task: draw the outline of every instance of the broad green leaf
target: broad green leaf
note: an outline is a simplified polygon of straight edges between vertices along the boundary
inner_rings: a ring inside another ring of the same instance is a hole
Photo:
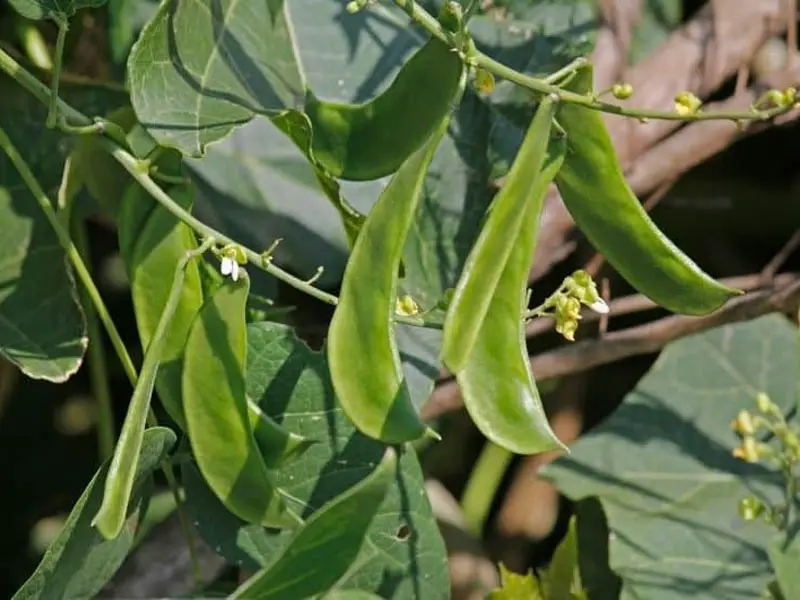
[[[83,8],[100,6],[104,4],[107,0],[9,0],[10,4],[21,14],[25,17],[38,20],[45,19],[51,19],[55,21],[63,21],[68,19],[74,15],[77,10]]]
[[[45,554],[36,570],[14,596],[12,600],[61,600],[95,597],[120,566],[133,545],[141,514],[141,505],[151,490],[151,474],[166,456],[176,440],[175,434],[169,429],[159,427],[146,430],[138,463],[131,506],[125,526],[119,536],[112,540],[105,540],[90,524],[102,501],[103,489],[108,472],[108,464],[104,465],[91,481],[73,508],[62,530]]]
[[[144,28],[129,57],[128,66],[132,102],[141,123],[163,145],[177,148],[190,155],[202,156],[207,145],[224,137],[236,127],[248,122],[256,114],[275,113],[282,109],[299,107],[304,95],[303,78],[294,55],[293,37],[288,12],[288,3],[283,0],[266,0],[262,2],[240,2],[236,0],[178,0],[162,3],[155,15]]]
[[[304,455],[275,473],[275,480],[290,504],[306,519],[322,506],[366,477],[383,454],[384,447],[358,433],[336,404],[324,355],[311,350],[296,338],[290,328],[272,323],[255,323],[248,326],[248,395],[261,401],[261,408],[290,431],[318,441]],[[365,538],[365,543],[352,570],[336,584],[342,589],[361,588],[388,600],[438,600],[449,596],[445,549],[424,491],[422,475],[415,453],[408,449],[401,456],[396,476]],[[292,537],[286,533],[282,534],[245,524],[226,513],[208,490],[202,491],[202,479],[187,479],[187,509],[204,539],[230,561],[248,570],[257,570],[275,561]]]
[[[388,448],[372,473],[314,513],[297,533],[274,563],[257,573],[233,594],[239,598],[257,597],[263,600],[293,600],[297,598],[306,598],[328,590],[347,572],[358,555],[365,540],[365,535],[386,494],[387,489],[394,478],[397,465],[397,453],[393,448]]]
[[[560,458],[543,473],[555,481],[561,491],[574,500],[597,496],[607,516],[610,566],[623,579],[621,598],[662,600],[684,598],[757,598],[772,576],[767,552],[774,530],[761,521],[745,523],[738,517],[737,504],[742,497],[752,495],[772,503],[782,498],[782,479],[772,468],[735,459],[731,451],[740,443],[728,425],[740,409],[754,410],[755,395],[763,391],[787,413],[794,407],[796,390],[797,344],[795,328],[781,316],[772,315],[743,324],[726,326],[670,344],[645,376],[612,416],[573,445],[571,455]],[[584,577],[584,584],[592,594],[592,582]]]
[[[787,599],[800,597],[800,537],[797,533],[795,524],[791,531],[776,536],[770,543],[768,548],[770,563],[775,573],[778,585],[783,595]]]
[[[0,237],[0,352],[29,376],[59,382],[68,379],[80,366],[87,343],[83,318],[75,297],[75,285],[69,273],[64,252],[40,208],[4,154],[0,151],[0,222],[2,226]],[[31,99],[30,95],[10,79],[0,75],[0,123],[36,175],[44,190],[53,199],[60,182],[64,161],[69,149],[69,138],[43,127],[47,110]],[[117,106],[125,100],[123,94],[104,86],[64,84],[61,90],[63,97],[74,106],[90,114],[105,113],[109,106]]]

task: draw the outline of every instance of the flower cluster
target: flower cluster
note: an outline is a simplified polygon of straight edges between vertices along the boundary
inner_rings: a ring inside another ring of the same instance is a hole
[[[574,337],[578,327],[578,322],[581,318],[580,309],[583,304],[599,314],[608,314],[609,308],[605,301],[600,297],[595,283],[589,274],[583,270],[578,270],[566,278],[559,289],[545,301],[540,310],[540,314],[552,314],[556,322],[556,331],[569,341],[574,341]]]

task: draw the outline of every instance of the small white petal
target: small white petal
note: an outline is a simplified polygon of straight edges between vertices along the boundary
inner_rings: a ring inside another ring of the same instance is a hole
[[[589,307],[590,309],[600,314],[609,314],[609,308],[606,302],[602,299],[599,299],[593,303]]]
[[[233,261],[232,262],[231,279],[235,282],[238,280],[239,276],[239,265],[237,262]]]
[[[235,263],[231,258],[227,257],[223,257],[221,263],[220,271],[222,275],[226,276],[232,274]]]

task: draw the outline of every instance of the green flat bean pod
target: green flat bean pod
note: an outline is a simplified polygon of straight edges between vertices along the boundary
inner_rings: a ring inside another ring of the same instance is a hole
[[[522,223],[511,252],[499,278],[476,340],[463,368],[456,375],[467,410],[478,429],[492,442],[518,454],[532,454],[564,447],[549,426],[531,370],[525,340],[523,313],[527,307],[527,280],[531,256],[538,234],[540,214],[548,186],[562,165],[566,143],[562,138],[551,142],[550,151],[531,191],[521,217]],[[503,230],[493,230],[494,235],[506,235]]]
[[[166,305],[175,266],[187,252],[197,248],[197,241],[191,229],[152,199],[131,192],[126,197],[120,212],[119,236],[122,257],[127,266],[138,331],[143,348],[147,349]],[[190,325],[203,302],[203,293],[197,264],[193,261],[186,267],[184,283],[180,292],[180,298],[164,342],[160,359],[161,365],[156,383],[159,398],[172,419],[184,429],[185,425],[181,403],[181,373],[183,352]],[[177,186],[170,190],[171,198],[186,208],[192,205],[193,193],[191,187]]]
[[[450,110],[458,91],[463,68],[462,58],[447,45],[436,38],[432,38],[406,62],[393,82],[383,93],[365,104],[351,105],[321,101],[309,93],[305,109],[313,127],[312,146],[314,158],[334,176],[347,180],[374,180],[395,172],[406,159],[423,145]]]
[[[493,201],[490,211],[463,268],[463,275],[458,282],[449,305],[445,321],[441,354],[442,360],[451,372],[456,373],[463,368],[479,334],[484,319],[494,295],[495,289],[510,254],[515,246],[523,221],[520,217],[531,200],[531,194],[538,193],[542,166],[546,156],[556,103],[553,98],[544,97],[538,107],[504,185]]]
[[[174,266],[173,280],[165,307],[144,358],[142,366],[115,449],[104,488],[103,502],[92,522],[106,539],[114,539],[120,534],[128,512],[130,499],[133,492],[134,480],[143,443],[147,416],[156,379],[163,347],[176,309],[179,303],[187,266],[208,247],[203,247],[188,253]]]
[[[449,119],[445,118],[424,146],[411,155],[393,177],[368,215],[355,244],[345,270],[339,300],[328,332],[327,353],[333,386],[344,411],[363,434],[389,444],[401,443],[421,438],[428,430],[417,415],[403,373],[394,331],[393,316],[395,312],[399,265],[405,242],[422,194],[425,175],[437,147],[446,130]]]
[[[252,430],[250,410],[247,403],[244,368],[246,356],[246,330],[245,313],[250,281],[245,275],[236,282],[228,282],[207,299],[190,328],[184,360],[182,383],[184,410],[191,448],[199,469],[211,489],[232,513],[248,522],[279,528],[299,524],[299,517],[289,510],[273,482]]]
[[[661,232],[650,218],[628,185],[618,162],[615,151],[599,112],[563,102],[556,119],[568,134],[568,150],[563,167],[555,180],[565,205],[579,228],[615,269],[637,290],[658,304],[673,312],[694,315],[708,314],[718,308],[730,297],[740,293],[719,283],[705,273]],[[574,92],[588,95],[592,90],[592,70],[590,66],[579,70],[568,86]]]

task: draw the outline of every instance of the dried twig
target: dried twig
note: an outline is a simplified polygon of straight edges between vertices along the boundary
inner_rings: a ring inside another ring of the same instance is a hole
[[[670,316],[643,325],[609,333],[603,339],[580,341],[531,357],[531,367],[537,380],[546,380],[582,372],[598,366],[633,356],[654,353],[671,341],[723,325],[749,320],[769,313],[794,311],[800,304],[800,275],[786,274],[777,277],[768,288],[751,292],[730,300],[724,307],[712,314],[704,317]],[[422,411],[423,418],[430,419],[460,408],[463,404],[457,383],[451,380],[436,388]],[[748,281],[754,288],[760,283],[760,274],[748,276]],[[645,301],[640,298],[628,302],[644,307]]]
[[[634,85],[636,106],[664,109],[672,105],[675,93],[686,89],[703,97],[714,91],[743,65],[748,64],[753,54],[768,37],[781,33],[786,27],[783,0],[712,0],[680,29],[676,31],[648,58],[630,68],[621,78]],[[542,228],[529,279],[534,282],[572,252],[577,245],[567,238],[575,225],[554,188],[550,189],[542,214]],[[634,167],[640,156],[649,148],[679,126],[680,122],[654,121],[646,124],[612,115],[603,115],[621,161],[625,168]],[[647,180],[648,192],[666,180],[678,177],[688,168],[677,164],[669,167],[663,175],[653,181]],[[694,156],[697,146],[681,144],[682,153],[687,156]],[[710,137],[706,129],[706,135],[694,139],[694,144],[706,145]],[[606,82],[595,73],[598,90]],[[722,127],[735,127],[721,120]],[[693,166],[718,150],[689,165]],[[669,163],[669,155],[664,160]]]

